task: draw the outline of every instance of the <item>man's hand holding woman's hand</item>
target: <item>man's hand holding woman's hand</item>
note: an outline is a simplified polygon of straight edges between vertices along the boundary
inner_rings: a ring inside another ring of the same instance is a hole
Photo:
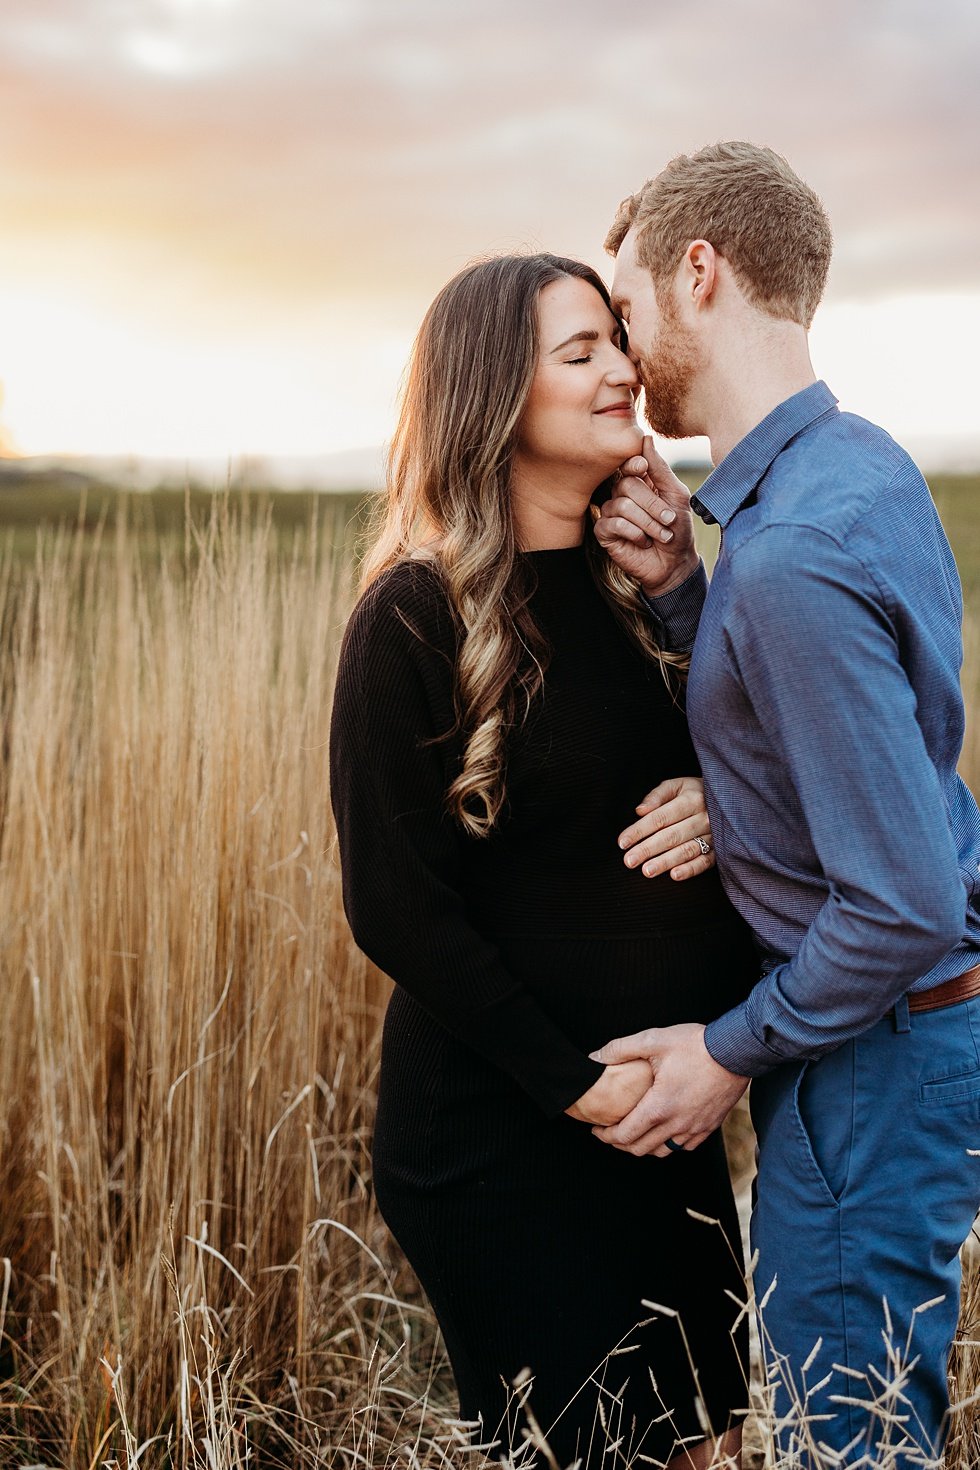
[[[593,1059],[607,1064],[607,1071],[631,1059],[644,1058],[653,1074],[652,1083],[632,1111],[615,1125],[594,1128],[595,1136],[619,1149],[638,1156],[652,1154],[666,1158],[676,1149],[693,1150],[718,1128],[747,1088],[749,1079],[729,1072],[710,1055],[704,1043],[705,1026],[694,1023],[683,1023],[660,1029],[655,1028],[609,1042],[593,1055]]]
[[[695,545],[689,492],[654,448],[652,437],[645,436],[642,455],[625,461],[611,498],[606,501],[594,529],[597,538],[612,560],[637,581],[648,596],[659,596],[679,585],[696,570],[700,559]]]
[[[565,1111],[569,1117],[595,1126],[608,1127],[618,1123],[631,1112],[650,1087],[653,1077],[650,1065],[644,1060],[630,1060],[620,1064],[606,1065],[605,1070],[591,1088]]]

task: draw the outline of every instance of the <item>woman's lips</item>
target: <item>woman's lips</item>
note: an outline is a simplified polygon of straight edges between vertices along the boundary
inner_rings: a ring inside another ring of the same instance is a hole
[[[597,414],[627,417],[633,417],[635,412],[635,408],[632,402],[625,402],[608,406],[607,408],[595,411]]]

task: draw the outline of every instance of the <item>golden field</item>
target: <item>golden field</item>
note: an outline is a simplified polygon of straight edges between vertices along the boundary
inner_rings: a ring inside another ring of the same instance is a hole
[[[238,1466],[447,1468],[464,1465],[444,1356],[433,1322],[372,1205],[369,1150],[379,1030],[388,985],[354,950],[343,919],[328,793],[326,751],[334,662],[352,589],[357,499],[292,500],[289,515],[227,499],[97,516],[83,506],[75,528],[19,527],[0,560],[0,686],[5,764],[0,796],[0,957],[5,1015],[0,1068],[0,1466],[225,1470]],[[968,1342],[980,1327],[980,1278],[969,1272],[956,1398],[980,1392],[980,1364]],[[980,777],[980,623],[967,624],[971,732],[963,773]],[[980,1464],[980,1429],[970,1406],[957,1416],[949,1470]],[[767,1437],[765,1412],[749,1428],[756,1455]],[[746,1139],[734,1129],[731,1141],[741,1169]],[[954,487],[953,521],[970,508]],[[966,582],[977,585],[971,540]]]

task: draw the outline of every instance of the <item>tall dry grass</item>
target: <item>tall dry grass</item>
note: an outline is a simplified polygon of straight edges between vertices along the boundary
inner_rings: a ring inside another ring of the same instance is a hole
[[[4,744],[0,807],[0,959],[4,1015],[0,1063],[0,1465],[79,1467],[429,1467],[463,1465],[445,1362],[432,1322],[371,1203],[369,1153],[379,1022],[388,986],[354,951],[343,920],[328,801],[326,747],[335,655],[351,588],[350,530],[328,504],[320,525],[285,550],[264,519],[223,506],[182,544],[134,538],[123,524],[98,535],[42,536],[34,566],[0,561],[0,701]],[[949,1466],[980,1464],[980,1435],[969,1411],[958,1419]],[[976,1348],[961,1349],[958,1394],[969,1398],[980,1382]],[[980,1290],[972,1273],[965,1323],[980,1319]],[[769,1431],[763,1409],[750,1432],[758,1455]]]
[[[353,950],[343,922],[328,800],[326,743],[334,666],[352,566],[342,524],[322,525],[289,553],[277,548],[268,522],[233,515],[226,506],[186,542],[140,548],[123,525],[94,539],[68,534],[42,540],[35,566],[25,571],[9,556],[0,568],[0,696],[4,733],[0,921],[4,1021],[0,1053],[0,1299],[4,1337],[0,1454],[4,1464],[233,1466],[254,1463],[385,1464],[375,1445],[383,1398],[387,1422],[404,1414],[407,1438],[426,1438],[425,1414],[411,1405],[435,1349],[430,1328],[412,1328],[423,1375],[405,1363],[411,1318],[377,1258],[385,1249],[369,1192],[368,1159],[378,1024],[387,986]]]

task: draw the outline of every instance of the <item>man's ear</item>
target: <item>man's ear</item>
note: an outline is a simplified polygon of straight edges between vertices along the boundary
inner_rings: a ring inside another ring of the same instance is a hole
[[[697,239],[689,244],[682,263],[684,286],[693,305],[698,309],[705,307],[712,299],[718,278],[718,255],[712,244],[704,239]]]

